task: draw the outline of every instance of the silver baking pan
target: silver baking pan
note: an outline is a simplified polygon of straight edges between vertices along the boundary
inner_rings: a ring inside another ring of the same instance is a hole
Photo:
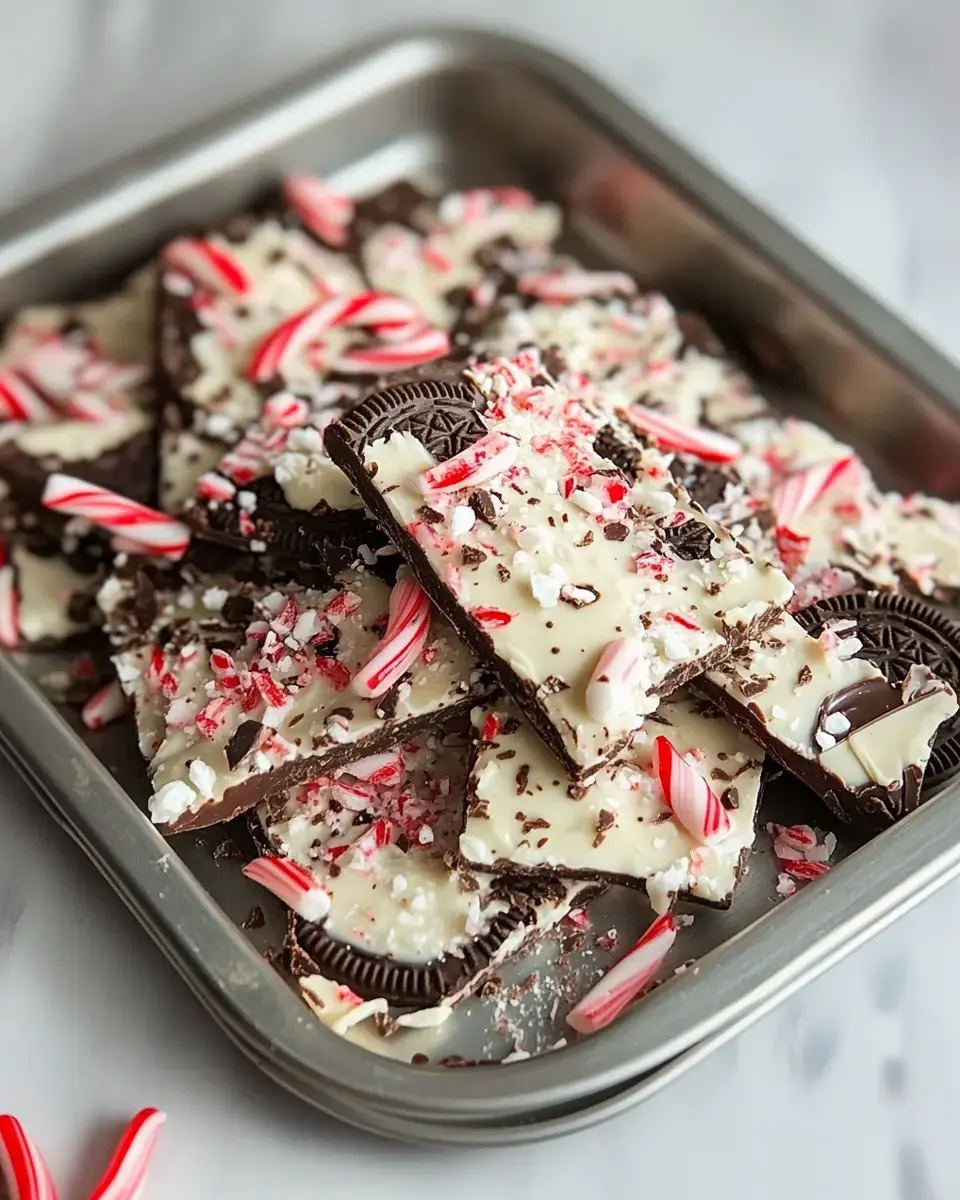
[[[822,422],[858,447],[886,484],[960,497],[960,375],[952,364],[602,85],[543,51],[501,37],[437,30],[374,44],[258,103],[79,182],[0,222],[0,310],[102,290],[181,229],[215,221],[244,206],[288,168],[312,168],[359,192],[407,175],[429,174],[448,186],[517,182],[568,206],[582,253],[622,266],[707,317],[754,367],[766,392]],[[64,660],[0,655],[0,744],[56,818],[89,854],[220,1025],[266,1073],[317,1107],[365,1128],[413,1140],[494,1144],[553,1136],[601,1119],[655,1092],[728,1037],[960,872],[960,811],[956,786],[868,845],[839,828],[838,866],[785,903],[775,896],[776,867],[762,837],[748,877],[730,912],[699,909],[683,940],[695,965],[669,978],[608,1031],[547,1053],[564,1033],[556,942],[511,968],[519,999],[471,1001],[440,1029],[383,1040],[378,1054],[323,1029],[262,952],[279,938],[282,914],[240,876],[236,859],[211,853],[224,836],[216,831],[164,841],[142,813],[146,781],[129,729],[122,725],[84,736],[70,713],[51,704],[39,682]],[[650,919],[638,894],[613,888],[590,908],[594,930],[617,929],[621,949]],[[501,1067],[454,1069],[438,1065],[446,1056],[501,1060],[519,1041],[532,1057]],[[610,959],[592,945],[565,969],[590,980]],[[813,799],[794,793],[790,817],[833,827]],[[255,903],[267,913],[264,928],[245,932],[239,927]],[[429,1065],[410,1066],[412,1053],[427,1054]],[[778,818],[773,794],[763,819]]]

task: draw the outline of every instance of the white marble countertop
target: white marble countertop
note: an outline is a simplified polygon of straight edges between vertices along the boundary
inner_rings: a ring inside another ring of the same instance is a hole
[[[960,919],[960,886],[955,883],[646,1105],[603,1127],[545,1146],[457,1154],[394,1145],[356,1134],[305,1107],[262,1078],[220,1034],[104,883],[7,770],[0,777],[0,1108],[18,1114],[42,1144],[67,1200],[83,1200],[127,1116],[149,1102],[171,1114],[146,1196],[198,1200],[324,1195],[347,1187],[354,1196],[422,1197],[446,1194],[456,1170],[456,1194],[470,1200],[491,1194],[568,1197],[710,1192],[716,1198],[930,1200],[960,1195],[953,1117],[959,1097],[953,934]],[[521,26],[578,55],[655,113],[779,215],[954,354],[960,347],[955,324],[960,288],[960,237],[954,213],[960,157],[955,51],[960,15],[939,0],[920,0],[908,10],[896,0],[811,0],[791,7],[762,0],[623,0],[528,2]],[[395,19],[391,0],[317,4],[312,0],[231,0],[37,0],[2,12],[8,104],[0,105],[1,205],[310,63],[331,46]],[[440,1],[403,5],[406,15],[476,21],[476,5]],[[483,10],[506,13],[519,7],[500,2]]]

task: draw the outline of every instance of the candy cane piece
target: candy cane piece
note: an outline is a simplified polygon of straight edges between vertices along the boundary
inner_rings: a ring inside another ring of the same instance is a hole
[[[20,599],[16,584],[15,566],[6,561],[6,548],[0,543],[0,585],[0,646],[9,649],[16,649],[20,644],[20,623],[19,619]]]
[[[0,369],[0,420],[18,421],[35,424],[49,423],[55,419],[55,412],[36,390],[8,369]]]
[[[793,473],[774,491],[772,505],[776,516],[778,528],[789,529],[792,521],[801,516],[846,475],[860,465],[855,456],[849,455],[831,463],[821,464]]]
[[[307,869],[292,861],[273,857],[259,857],[243,867],[242,872],[245,876],[268,890],[306,921],[315,922],[322,920],[330,910],[331,898],[320,883]]]
[[[522,294],[531,295],[547,303],[571,303],[582,298],[616,294],[629,296],[635,294],[637,289],[636,281],[626,273],[615,271],[597,271],[580,270],[576,271],[552,271],[521,276],[518,282],[518,289]]]
[[[735,461],[740,456],[740,446],[736,440],[720,433],[691,426],[642,405],[632,404],[625,411],[628,423],[646,435],[663,450],[693,455],[706,462],[727,463]]]
[[[626,956],[609,971],[579,1002],[566,1017],[567,1023],[580,1034],[596,1033],[614,1021],[633,999],[646,989],[658,971],[675,940],[678,928],[672,914],[666,913],[655,920]]]
[[[194,238],[179,238],[166,245],[162,255],[164,262],[173,269],[182,272],[195,282],[218,293],[227,292],[242,296],[252,291],[252,283],[247,273],[235,256],[212,242]]]
[[[276,429],[289,429],[304,426],[308,421],[310,414],[310,407],[306,400],[287,392],[280,392],[269,397],[264,403],[262,419],[265,426]]]
[[[329,365],[331,370],[344,374],[368,374],[393,373],[427,363],[450,354],[451,346],[448,335],[442,330],[430,328],[405,340],[391,341],[385,346],[348,350],[333,359]]]
[[[639,725],[641,713],[636,703],[636,690],[645,688],[649,675],[649,646],[642,637],[625,637],[609,642],[602,652],[585,690],[585,703],[591,718],[599,724],[606,726],[620,724],[624,716],[634,715]]]
[[[403,756],[398,752],[385,752],[369,756],[348,765],[343,770],[354,778],[378,787],[391,787],[400,782],[405,770]]]
[[[217,502],[226,502],[231,500],[236,496],[237,488],[232,481],[216,472],[210,471],[200,476],[195,485],[195,493],[198,499]]]
[[[45,1160],[18,1120],[12,1115],[0,1115],[0,1179],[5,1182],[11,1200],[57,1200],[57,1193]]]
[[[90,730],[97,730],[117,719],[127,711],[128,701],[118,681],[114,680],[106,685],[89,698],[82,708],[81,717],[84,726]]]
[[[140,1200],[158,1136],[167,1118],[164,1112],[151,1107],[142,1110],[134,1116],[122,1137],[104,1175],[88,1200]]]
[[[341,327],[374,327],[384,325],[398,325],[417,320],[420,311],[407,301],[383,292],[369,291],[353,295],[332,297],[281,322],[263,341],[255,351],[247,370],[248,377],[255,382],[266,382],[282,371],[283,365],[330,329]]]
[[[383,694],[406,673],[418,658],[426,643],[430,626],[430,605],[427,597],[413,580],[406,580],[396,585],[391,596],[391,614],[385,634],[378,647],[353,677],[352,686],[355,693],[365,698],[374,698]]]
[[[699,843],[709,845],[728,836],[731,830],[731,823],[727,812],[707,782],[685,757],[679,754],[666,737],[658,736],[654,743],[654,764],[668,806],[679,823]]]
[[[491,432],[482,436],[474,443],[450,459],[422,472],[419,479],[421,491],[427,496],[437,497],[496,478],[514,464],[518,454],[517,440],[499,432]]]
[[[137,543],[142,550],[176,560],[182,557],[189,545],[191,534],[188,527],[164,514],[108,490],[61,473],[55,473],[48,477],[42,499],[43,506],[53,511],[84,517],[93,524]]]
[[[289,207],[296,213],[303,225],[330,246],[339,247],[346,243],[349,226],[353,220],[355,208],[353,200],[345,194],[333,189],[321,179],[306,173],[287,177],[283,186],[284,198]]]

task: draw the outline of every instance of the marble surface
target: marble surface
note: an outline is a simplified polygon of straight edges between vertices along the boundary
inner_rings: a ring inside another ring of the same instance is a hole
[[[171,1113],[147,1196],[191,1200],[325,1194],[340,1186],[356,1196],[422,1197],[445,1194],[454,1169],[463,1200],[491,1194],[564,1197],[708,1191],[717,1198],[945,1200],[960,1194],[960,1170],[953,1147],[960,1045],[956,1027],[953,934],[960,919],[960,885],[953,884],[645,1106],[599,1128],[548,1146],[457,1154],[400,1147],[355,1134],[298,1104],[260,1077],[220,1035],[98,876],[8,771],[0,779],[0,1107],[18,1113],[43,1144],[67,1200],[85,1196],[126,1115],[150,1102]],[[954,212],[960,166],[955,52],[960,16],[947,0],[811,0],[791,6],[760,0],[535,1],[520,7],[501,2],[482,9],[577,56],[663,120],[771,209],[956,356],[960,238]],[[1,207],[285,76],[350,38],[394,24],[401,10],[386,0],[270,0],[35,0],[1,7],[0,32],[8,65],[0,89]],[[475,4],[404,3],[406,18],[478,20]]]

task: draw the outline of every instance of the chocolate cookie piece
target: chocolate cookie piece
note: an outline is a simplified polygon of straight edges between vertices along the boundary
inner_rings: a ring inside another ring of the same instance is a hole
[[[599,426],[590,413],[529,354],[522,364],[478,363],[456,379],[394,386],[372,396],[327,431],[328,452],[347,475],[430,596],[464,640],[488,664],[572,777],[585,777],[616,756],[659,699],[726,657],[735,646],[760,631],[788,600],[792,590],[782,574],[747,557],[725,530],[696,507],[659,462],[634,487],[592,446]],[[695,521],[691,543],[678,553],[666,531],[686,520]],[[709,531],[710,553],[706,560],[690,558],[701,543],[700,526]],[[620,681],[624,655],[635,650],[642,661],[626,672],[633,682]],[[607,656],[621,657],[607,670]]]
[[[813,636],[818,636],[830,621],[849,617],[856,622],[856,634],[863,646],[861,656],[874,663],[892,685],[901,686],[914,663],[926,667],[960,694],[960,625],[932,606],[912,597],[898,594],[863,591],[823,600],[797,613],[796,620]],[[960,718],[959,714],[938,728],[924,779],[925,788],[938,788],[955,775],[960,767]]]

